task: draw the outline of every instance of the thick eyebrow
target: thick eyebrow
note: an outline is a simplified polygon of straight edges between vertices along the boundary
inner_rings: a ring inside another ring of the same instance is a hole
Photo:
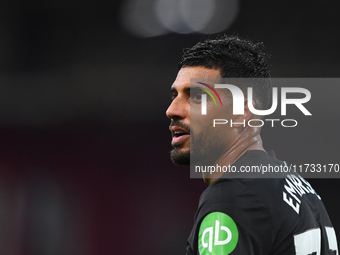
[[[184,93],[190,94],[190,87],[184,87],[183,89]],[[178,92],[176,88],[172,86],[170,90],[171,93]]]
[[[191,89],[191,92],[202,92],[202,88],[200,87],[191,87],[190,91]]]

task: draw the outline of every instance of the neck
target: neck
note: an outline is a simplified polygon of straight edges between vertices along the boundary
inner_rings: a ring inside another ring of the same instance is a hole
[[[256,133],[252,135],[242,134],[240,134],[239,139],[236,140],[236,141],[222,156],[218,158],[215,164],[226,166],[231,165],[245,153],[246,151],[251,150],[260,150],[264,151],[264,150],[261,137],[259,133]],[[209,185],[215,181],[223,175],[223,172],[216,172],[211,174],[207,173],[204,173],[203,176],[204,182],[208,184]]]

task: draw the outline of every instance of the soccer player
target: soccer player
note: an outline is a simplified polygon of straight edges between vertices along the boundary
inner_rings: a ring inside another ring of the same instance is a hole
[[[209,186],[201,195],[192,230],[187,242],[186,255],[228,254],[261,255],[267,254],[278,255],[338,254],[338,248],[334,229],[320,197],[306,180],[296,174],[287,174],[282,178],[228,178],[227,173],[219,172],[202,172],[203,179]],[[202,83],[196,83],[195,88],[190,88],[190,78],[266,78],[270,77],[266,54],[262,43],[256,43],[233,36],[226,35],[200,42],[191,48],[185,50],[179,65],[179,72],[171,88],[172,101],[166,113],[171,120],[170,129],[172,136],[171,160],[178,165],[190,165],[190,157],[203,164],[230,165],[239,168],[243,166],[284,166],[285,162],[278,160],[273,152],[266,152],[263,147],[259,129],[240,124],[254,117],[245,100],[243,115],[233,115],[231,93],[219,93],[223,102],[230,102],[222,106],[209,108],[209,115],[216,116],[223,113],[226,119],[234,121],[235,125],[216,130],[216,132],[208,132],[208,125],[203,121],[197,126],[190,122],[190,116],[201,110],[202,92],[206,85]],[[271,89],[270,84],[265,82],[254,85],[253,103],[257,109],[266,109],[270,105]]]

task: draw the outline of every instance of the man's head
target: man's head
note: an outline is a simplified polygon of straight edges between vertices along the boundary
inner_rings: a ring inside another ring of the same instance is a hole
[[[269,55],[265,52],[263,43],[254,43],[250,40],[246,40],[234,35],[230,36],[226,35],[222,35],[214,39],[207,39],[198,43],[191,48],[186,48],[181,60],[178,65],[179,70],[183,67],[195,67],[199,66],[211,69],[218,69],[220,72],[220,78],[246,78],[247,82],[251,78],[270,78],[270,71],[267,62]],[[271,101],[271,95],[270,84],[261,82],[262,84],[253,88],[254,97],[256,101],[258,109],[267,109]],[[237,84],[242,90],[242,84]],[[250,84],[244,84],[245,87]]]
[[[238,38],[237,36],[228,36],[224,35],[214,39],[208,39],[195,45],[191,48],[185,49],[184,54],[179,64],[179,73],[172,87],[173,100],[167,111],[167,115],[171,120],[170,128],[172,132],[173,136],[172,144],[174,149],[171,153],[171,157],[174,163],[181,165],[188,165],[190,162],[190,135],[191,137],[191,143],[195,142],[195,148],[199,148],[198,145],[202,148],[200,151],[191,152],[191,156],[203,157],[206,152],[224,153],[238,137],[243,135],[244,130],[235,128],[223,129],[215,129],[213,135],[208,135],[207,128],[204,123],[209,119],[203,119],[199,127],[195,128],[190,125],[190,114],[200,110],[200,104],[198,96],[190,90],[190,78],[247,78],[248,82],[250,78],[268,78],[270,75],[267,63],[268,56],[264,51],[263,43],[254,43],[250,41]],[[271,96],[269,83],[260,83],[253,87],[254,99],[257,109],[264,109],[269,105]],[[227,108],[216,108],[212,114],[210,114],[210,118],[222,111],[236,121],[240,118],[232,115],[231,103],[227,103]],[[246,111],[244,118],[250,118],[249,112]],[[242,88],[242,84],[238,84],[243,91],[248,84],[243,84],[245,88]],[[230,101],[227,95],[223,95],[226,101]],[[197,108],[195,104],[189,105],[197,100]]]

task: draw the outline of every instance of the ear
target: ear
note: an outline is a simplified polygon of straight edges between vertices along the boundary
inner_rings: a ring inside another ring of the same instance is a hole
[[[247,126],[247,122],[252,118],[253,114],[249,109],[248,106],[248,100],[247,97],[244,101],[244,114],[242,115],[236,115],[235,117],[235,121],[233,121],[233,126],[237,128],[238,128],[242,127]],[[255,102],[253,101],[252,100],[253,106],[255,106]]]

